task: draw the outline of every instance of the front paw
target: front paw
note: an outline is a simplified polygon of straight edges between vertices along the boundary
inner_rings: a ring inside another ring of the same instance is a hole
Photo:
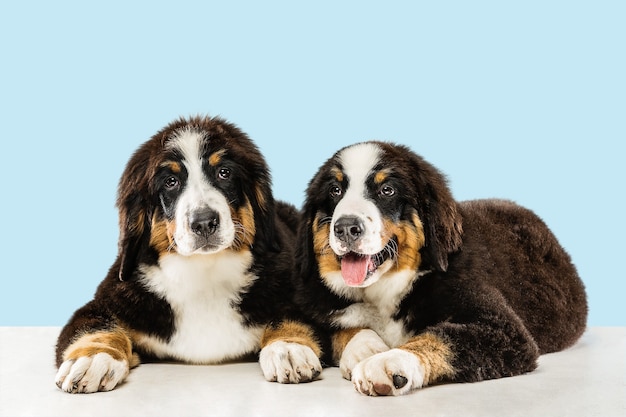
[[[82,356],[75,359],[71,359],[67,360],[61,364],[55,377],[55,383],[61,389],[69,393],[91,393],[99,391],[110,391],[123,381],[129,373],[129,363],[125,360],[116,360],[107,353],[102,352],[91,356]]]
[[[377,333],[369,329],[365,329],[358,332],[346,345],[339,361],[339,367],[342,375],[346,380],[351,380],[353,370],[358,363],[376,354],[389,350],[389,348],[379,336]]]
[[[373,396],[383,396],[391,395],[396,396],[405,394],[415,389],[422,387],[424,382],[424,368],[417,356],[409,352],[399,349],[393,349],[386,352],[380,353],[362,361],[353,369],[352,376],[352,382],[357,391],[363,394]]]
[[[271,382],[290,383],[310,382],[317,378],[323,370],[319,359],[312,349],[308,346],[297,343],[289,342],[277,341],[271,343],[262,349],[260,353],[259,360],[265,379]]]

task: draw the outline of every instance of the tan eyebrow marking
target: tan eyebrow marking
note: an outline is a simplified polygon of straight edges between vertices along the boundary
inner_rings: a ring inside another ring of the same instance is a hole
[[[180,173],[182,169],[180,163],[173,161],[166,161],[162,163],[161,162],[160,167],[164,167],[168,168],[174,173]]]
[[[384,169],[377,172],[374,177],[374,180],[376,184],[380,184],[384,182],[388,177],[390,173],[390,170],[388,169]]]
[[[217,151],[210,155],[208,161],[211,166],[215,166],[219,164],[223,155],[226,153],[226,149],[222,149]]]
[[[332,169],[331,167],[331,172],[335,177],[335,178],[338,182],[342,182],[344,179],[344,175],[342,171],[338,168],[337,167],[333,167]]]

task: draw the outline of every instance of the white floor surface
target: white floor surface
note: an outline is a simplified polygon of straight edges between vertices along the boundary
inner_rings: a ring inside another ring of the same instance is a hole
[[[325,369],[320,380],[308,384],[288,385],[265,382],[257,362],[239,363],[211,366],[196,366],[176,364],[143,364],[133,370],[125,383],[111,392],[91,394],[67,394],[58,389],[54,383],[55,369],[53,365],[54,347],[60,327],[0,327],[0,416],[204,416],[391,416],[626,416],[626,327],[591,327],[576,345],[566,351],[542,356],[537,371],[522,376],[469,384],[449,384],[425,388],[402,397],[367,397],[357,393],[350,382],[341,378],[338,368]]]

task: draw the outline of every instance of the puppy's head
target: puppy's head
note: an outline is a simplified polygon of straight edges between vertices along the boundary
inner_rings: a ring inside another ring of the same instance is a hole
[[[390,272],[406,270],[417,271],[420,266],[430,269],[447,270],[448,255],[461,246],[461,221],[457,213],[457,207],[441,173],[406,147],[382,142],[366,142],[347,147],[339,151],[322,166],[309,185],[304,209],[306,221],[303,232],[306,253],[314,259],[319,272],[326,284],[340,292],[346,287],[366,287],[376,282]],[[310,268],[304,260],[303,267]]]
[[[196,117],[187,119],[182,118],[165,127],[139,148],[129,161],[120,181],[117,204],[120,216],[120,251],[121,263],[119,276],[122,281],[132,274],[139,263],[154,263],[162,256],[175,252],[183,256],[198,255],[210,255],[225,250],[244,251],[255,245],[273,246],[273,204],[269,172],[263,157],[248,137],[234,125],[218,118]]]

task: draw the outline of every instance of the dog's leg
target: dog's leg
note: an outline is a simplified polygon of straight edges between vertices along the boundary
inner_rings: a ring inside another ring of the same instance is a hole
[[[435,381],[454,375],[454,370],[451,363],[452,353],[451,347],[437,336],[427,333],[413,338],[400,348],[392,349],[363,360],[355,366],[352,375],[352,381],[356,389],[363,394],[375,396],[382,395],[401,395]]]
[[[346,379],[351,380],[352,376],[352,371],[356,365],[365,359],[376,354],[389,350],[389,348],[379,336],[374,331],[369,329],[356,328],[354,329],[345,329],[337,331],[333,336],[332,340],[333,348],[333,359],[339,366],[342,376]]]
[[[80,336],[63,351],[63,361],[59,367],[55,380],[56,385],[63,390],[70,393],[90,393],[100,391],[110,391],[123,381],[129,373],[130,369],[139,363],[138,357],[132,353],[132,343],[127,334],[121,328],[105,331],[98,331]]]
[[[276,326],[270,326],[266,329],[261,342],[261,349],[259,360],[264,376],[269,382],[292,383],[310,382],[317,378],[323,370],[319,359],[322,353],[319,344],[315,338],[313,330],[306,325],[295,321],[284,321]]]
[[[518,317],[502,303],[499,311],[488,308],[484,310],[475,306],[474,320],[468,323],[463,323],[445,322],[429,327],[427,331],[417,335],[399,347],[373,356],[359,363],[352,372],[352,381],[358,391],[368,395],[402,395],[415,389],[441,381],[472,382],[522,374],[535,369],[539,352],[537,345]]]

